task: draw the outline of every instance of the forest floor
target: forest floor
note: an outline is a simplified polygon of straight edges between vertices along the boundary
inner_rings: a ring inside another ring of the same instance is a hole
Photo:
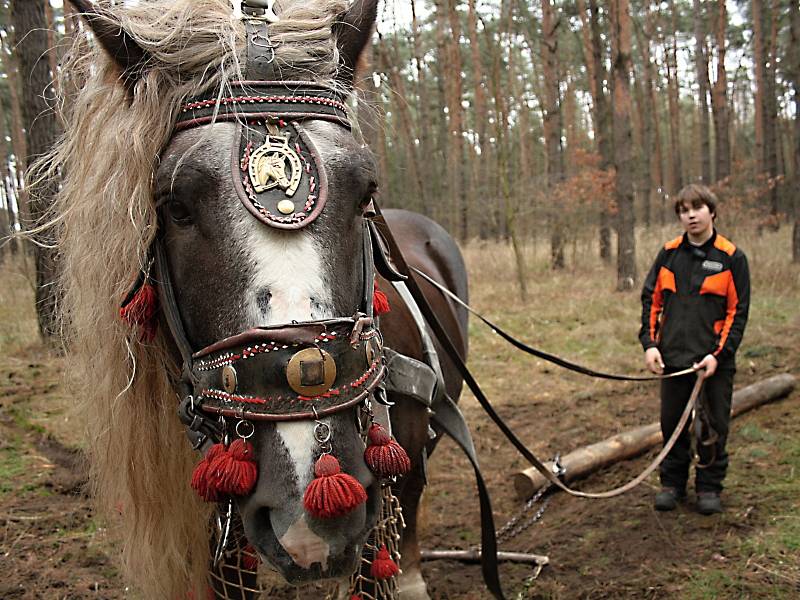
[[[609,500],[583,500],[553,493],[543,517],[501,548],[547,555],[551,562],[536,576],[529,566],[503,564],[501,574],[507,598],[794,598],[800,596],[800,509],[800,391],[735,419],[729,441],[730,460],[723,514],[706,518],[696,513],[691,501],[671,513],[656,513],[651,498],[659,486],[655,474],[628,494]],[[0,578],[0,599],[134,597],[116,571],[112,541],[84,493],[79,432],[62,379],[63,359],[45,350],[36,340],[30,281],[23,267],[4,265],[0,293]],[[575,244],[567,261],[578,266],[556,273],[547,269],[545,245],[528,248],[530,298],[522,303],[515,286],[513,255],[505,245],[473,243],[465,251],[471,277],[473,306],[529,343],[595,369],[631,373],[642,372],[642,355],[637,342],[639,294],[614,292],[615,271],[595,260],[590,244]],[[548,458],[658,419],[658,396],[656,384],[604,382],[580,376],[515,352],[472,319],[470,364],[498,411],[539,456]],[[733,239],[748,251],[753,277],[753,298],[750,322],[738,360],[737,388],[779,373],[800,374],[800,267],[788,262],[788,230],[759,237],[743,234]],[[444,439],[431,459],[421,527],[424,548],[468,548],[480,542],[475,481],[468,463],[450,440]],[[511,482],[514,472],[526,466],[466,392],[460,402],[471,426],[493,501],[498,526],[523,508]],[[478,566],[437,560],[422,566],[433,599],[489,599]],[[596,492],[614,487],[637,475],[655,454],[612,466],[574,485]],[[641,279],[660,242],[673,231],[653,231],[639,244]],[[314,599],[320,596],[316,587],[294,591],[276,583],[268,597]]]

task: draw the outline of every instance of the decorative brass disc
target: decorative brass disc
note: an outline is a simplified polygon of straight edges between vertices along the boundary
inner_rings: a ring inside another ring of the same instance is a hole
[[[289,145],[289,136],[267,135],[265,143],[254,151],[249,162],[248,173],[255,192],[260,193],[278,187],[284,190],[287,196],[292,197],[297,190],[302,176],[302,164],[299,156]]]
[[[222,370],[222,388],[228,393],[235,393],[238,383],[237,374],[235,368],[231,365],[225,365]]]
[[[325,351],[317,348],[306,348],[296,353],[290,360],[286,369],[287,380],[291,388],[299,394],[306,396],[318,395],[328,391],[332,386],[336,377],[336,366],[335,361],[331,355]]]

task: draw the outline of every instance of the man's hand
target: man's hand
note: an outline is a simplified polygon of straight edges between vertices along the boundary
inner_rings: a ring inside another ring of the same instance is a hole
[[[664,373],[664,365],[660,351],[655,346],[650,348],[645,351],[645,360],[647,368],[653,373],[659,375]]]
[[[704,370],[699,376],[706,378],[711,377],[715,372],[718,365],[718,360],[712,354],[708,354],[700,361],[693,364],[693,368],[699,370]]]

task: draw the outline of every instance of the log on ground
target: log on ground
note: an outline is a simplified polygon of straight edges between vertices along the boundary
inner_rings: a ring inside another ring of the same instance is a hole
[[[576,450],[561,458],[561,464],[566,470],[564,478],[567,481],[578,479],[617,462],[635,457],[662,443],[662,436],[659,422],[638,427],[613,436],[602,441]],[[736,391],[733,395],[731,413],[735,417],[758,406],[786,396],[793,390],[796,384],[796,378],[790,374],[780,374],[758,382]],[[513,483],[518,496],[522,499],[528,498],[546,483],[545,477],[532,467],[514,474]],[[547,466],[552,469],[553,463],[548,461]]]

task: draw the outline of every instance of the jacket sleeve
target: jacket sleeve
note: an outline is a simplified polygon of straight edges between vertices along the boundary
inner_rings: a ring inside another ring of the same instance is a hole
[[[726,295],[727,299],[727,307],[725,319],[720,335],[719,343],[713,353],[720,360],[732,358],[739,346],[742,339],[749,313],[750,297],[750,286],[749,269],[747,259],[743,252],[737,250],[734,255],[731,267],[731,278]]]
[[[662,248],[652,266],[645,280],[641,295],[642,307],[641,326],[639,338],[644,350],[657,346],[656,338],[658,322],[663,306],[663,294],[658,285],[658,275],[666,255],[666,251]]]

